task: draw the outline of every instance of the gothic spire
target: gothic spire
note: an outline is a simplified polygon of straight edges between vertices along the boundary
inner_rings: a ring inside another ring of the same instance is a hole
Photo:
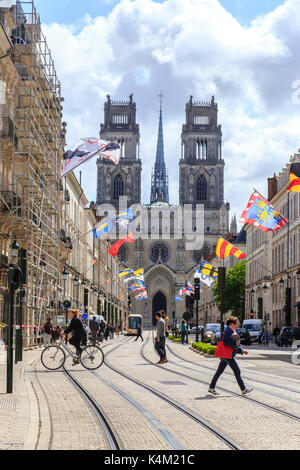
[[[152,175],[151,199],[151,203],[158,202],[164,202],[169,203],[168,182],[168,177],[164,157],[163,125],[162,114],[162,100],[163,96],[161,92],[159,96],[160,100],[160,105],[159,124],[157,144],[156,158],[155,165]]]

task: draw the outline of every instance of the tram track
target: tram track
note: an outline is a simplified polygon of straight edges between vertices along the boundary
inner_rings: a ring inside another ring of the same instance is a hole
[[[105,356],[104,362],[107,367],[122,376],[134,383],[147,390],[160,399],[166,402],[170,405],[196,422],[228,446],[231,450],[243,450],[243,448],[236,442],[214,426],[210,423],[201,417],[171,398],[164,394],[160,391],[141,381],[114,367],[111,363],[107,361],[107,357],[113,352],[123,345],[118,345],[109,351]]]
[[[218,390],[222,390],[223,392],[228,393],[241,399],[245,399],[260,406],[275,412],[295,421],[300,422],[300,417],[292,414],[280,409],[268,404],[262,402],[248,396],[243,396],[233,391],[227,389],[223,387],[217,386]],[[191,376],[178,371],[173,370],[168,368],[163,369],[167,372],[181,376],[189,379],[209,386],[210,383],[200,379]],[[154,363],[147,358],[144,354],[144,349],[149,339],[149,335],[146,342],[142,347],[141,352],[142,358],[147,362],[159,368],[159,366]],[[178,367],[182,367],[187,368],[176,363],[174,363]]]

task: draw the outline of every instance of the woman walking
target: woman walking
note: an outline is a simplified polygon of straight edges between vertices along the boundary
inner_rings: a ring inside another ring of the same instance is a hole
[[[222,339],[218,344],[215,356],[221,359],[217,370],[213,378],[209,388],[208,392],[214,395],[220,395],[215,389],[216,384],[219,378],[222,374],[227,366],[228,364],[233,371],[236,379],[244,396],[254,390],[253,389],[249,389],[245,386],[243,381],[241,377],[241,373],[235,358],[236,353],[248,355],[248,352],[240,348],[240,342],[239,335],[237,335],[236,330],[238,323],[238,319],[235,317],[230,317],[226,323],[227,327],[223,334]]]

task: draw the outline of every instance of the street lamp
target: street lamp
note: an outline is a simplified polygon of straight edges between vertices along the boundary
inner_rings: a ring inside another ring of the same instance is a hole
[[[74,286],[78,286],[79,284],[79,279],[76,275],[73,279]]]
[[[65,267],[62,273],[62,278],[65,282],[66,281],[69,275],[69,273],[66,269]]]
[[[17,258],[18,257],[19,247],[19,246],[16,240],[12,243],[11,248],[11,255],[13,259]]]

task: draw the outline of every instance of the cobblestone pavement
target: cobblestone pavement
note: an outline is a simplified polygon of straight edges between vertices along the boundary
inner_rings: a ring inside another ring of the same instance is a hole
[[[292,419],[244,398],[231,393],[239,391],[231,370],[223,374],[218,384],[225,389],[218,398],[207,395],[208,384],[218,364],[218,359],[206,358],[190,350],[189,346],[168,342],[168,364],[159,367],[148,363],[139,355],[143,344],[145,357],[155,363],[158,359],[153,347],[151,333],[147,343],[136,342],[126,337],[117,338],[104,344],[108,363],[166,395],[203,418],[228,436],[244,449],[300,449],[300,422]],[[24,352],[24,361],[14,366],[14,393],[10,395],[5,394],[6,380],[6,366],[0,363],[0,449],[63,449],[67,450],[88,449],[109,449],[108,441],[92,409],[63,372],[51,372],[44,369],[40,361],[41,349]],[[227,445],[198,423],[152,393],[113,371],[104,365],[95,373],[85,370],[79,365],[73,368],[69,358],[66,367],[94,398],[117,434],[123,449],[167,450],[172,449],[227,449]],[[251,395],[253,399],[300,417],[300,367],[290,362],[291,351],[251,350],[246,358],[238,359],[247,385],[255,389]]]

